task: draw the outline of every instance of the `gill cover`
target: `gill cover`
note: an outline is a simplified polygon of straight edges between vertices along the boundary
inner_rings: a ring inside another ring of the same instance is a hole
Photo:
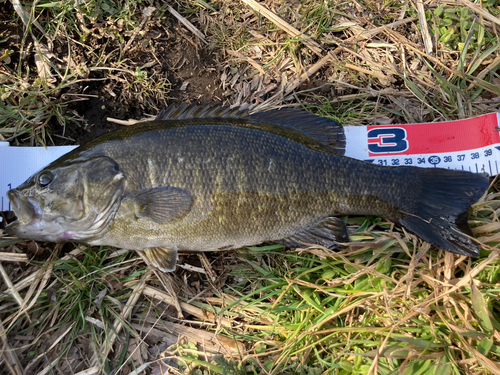
[[[9,191],[8,195],[18,220],[7,226],[6,230],[8,234],[16,237],[43,241],[86,240],[100,237],[110,225],[121,200],[124,187],[125,178],[118,165],[112,158],[102,156],[84,160],[74,160],[59,166],[52,164],[31,177],[24,183],[18,187]]]

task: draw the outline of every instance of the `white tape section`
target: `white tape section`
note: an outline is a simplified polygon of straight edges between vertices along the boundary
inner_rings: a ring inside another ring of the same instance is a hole
[[[484,172],[490,175],[500,174],[500,140],[499,113],[493,113],[469,119],[436,123],[428,123],[397,125],[359,126],[345,126],[347,143],[346,156],[384,166],[403,166],[436,167],[467,170],[474,172]],[[0,142],[0,211],[11,210],[6,194],[9,189],[17,186],[46,165],[77,146],[41,147],[9,147],[7,142]]]
[[[398,125],[368,126],[349,126],[345,127],[347,143],[346,156],[384,166],[404,166],[435,167],[464,170],[478,173],[482,172],[491,175],[500,174],[500,143],[499,112],[485,115],[468,119],[435,123],[426,123]]]

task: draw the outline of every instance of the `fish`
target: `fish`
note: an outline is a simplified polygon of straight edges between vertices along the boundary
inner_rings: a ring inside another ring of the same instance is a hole
[[[107,245],[142,252],[151,265],[165,272],[175,270],[179,251],[219,251],[266,243],[280,243],[294,248],[315,243],[332,249],[350,240],[348,230],[340,215],[372,215],[390,220],[439,248],[456,254],[477,257],[481,250],[468,223],[470,207],[488,190],[489,180],[486,175],[454,170],[405,166],[387,167],[345,157],[346,140],[343,127],[335,121],[299,110],[285,109],[250,114],[239,109],[220,105],[174,104],[162,111],[155,120],[143,122],[102,135],[59,158],[7,193],[17,219],[4,228],[9,236],[47,242],[76,241],[95,246]]]

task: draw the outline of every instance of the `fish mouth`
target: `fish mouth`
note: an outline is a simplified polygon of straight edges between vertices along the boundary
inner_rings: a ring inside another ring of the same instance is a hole
[[[35,203],[31,199],[23,197],[16,189],[11,189],[13,190],[9,190],[7,194],[12,207],[13,212],[17,216],[17,220],[11,223],[5,227],[5,231],[10,235],[16,236],[17,230],[21,225],[34,223],[40,219],[41,215]]]

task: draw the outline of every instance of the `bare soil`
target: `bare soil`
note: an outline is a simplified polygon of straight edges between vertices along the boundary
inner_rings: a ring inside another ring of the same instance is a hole
[[[155,116],[160,109],[171,103],[219,102],[223,100],[220,82],[221,68],[214,53],[209,51],[183,29],[175,18],[167,12],[165,20],[148,22],[147,35],[140,38],[136,37],[121,59],[122,65],[131,70],[139,69],[148,75],[145,79],[153,81],[159,77],[166,78],[169,83],[166,94],[148,98],[149,93],[138,93],[134,91],[129,82],[121,77],[110,77],[107,70],[92,71],[80,82],[55,93],[51,99],[62,102],[69,102],[68,98],[78,98],[67,105],[68,110],[73,111],[84,120],[81,127],[74,123],[64,129],[54,120],[49,123],[47,129],[53,137],[54,145],[73,144],[82,144],[104,133],[118,129],[123,126],[107,121],[108,117],[125,120]],[[12,51],[10,67],[17,66],[19,59],[20,42],[23,37],[23,28],[11,19],[15,13],[10,3],[6,3],[0,12],[0,32],[5,42],[2,47]],[[93,38],[88,41],[95,51],[103,49],[101,44],[105,44],[104,53],[117,54],[125,46],[117,39],[112,39],[105,35],[100,38]],[[95,62],[95,58],[102,58],[86,47],[82,47],[71,50],[71,57],[75,63]],[[67,46],[56,40],[53,49],[56,55],[67,55]],[[31,71],[36,72],[35,59],[28,59],[23,64],[28,64]],[[154,92],[154,82],[150,82],[152,86]],[[15,140],[22,144],[22,139]],[[122,67],[116,63],[118,69]]]

